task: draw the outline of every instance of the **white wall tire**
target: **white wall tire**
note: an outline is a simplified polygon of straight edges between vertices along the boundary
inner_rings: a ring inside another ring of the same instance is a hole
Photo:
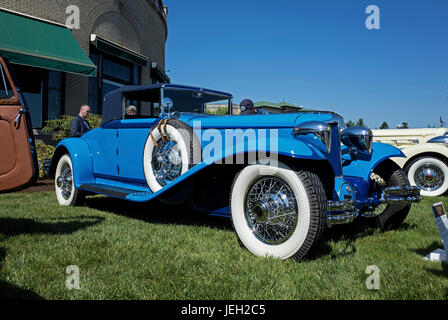
[[[83,200],[84,196],[83,192],[76,188],[74,184],[73,175],[73,167],[71,159],[68,154],[64,154],[59,160],[56,168],[55,177],[55,190],[58,201],[60,205],[65,206],[74,206],[80,204]]]
[[[448,165],[443,161],[434,157],[427,156],[416,159],[406,166],[405,170],[407,173],[408,179],[411,185],[417,186],[421,188],[421,195],[433,197],[443,195],[448,189]]]
[[[173,180],[180,176],[189,170],[196,162],[200,161],[200,157],[201,149],[200,144],[191,127],[181,121],[174,119],[169,119],[166,126],[163,125],[152,129],[152,138],[149,134],[145,144],[143,156],[143,164],[146,181],[151,191],[156,192],[163,188]],[[165,141],[162,137],[169,137],[169,142]],[[167,148],[168,152],[162,152],[164,147]],[[154,139],[157,144],[154,143]]]
[[[289,167],[280,164],[278,168],[258,164],[245,167],[236,177],[231,192],[230,201],[232,222],[240,243],[255,255],[264,257],[268,256],[283,259],[293,258],[299,260],[304,257],[320,238],[326,225],[327,201],[321,181],[312,171],[304,170],[295,171]],[[252,201],[253,190],[258,188],[258,183],[264,183],[264,180],[271,181],[279,186],[270,187],[280,189],[281,198],[290,199],[293,194],[295,205],[295,211],[290,200],[284,202],[267,200],[273,195],[266,196],[266,202],[261,198],[254,205]],[[259,232],[262,228],[279,230],[280,236],[269,236],[260,235],[264,232]],[[284,208],[282,216],[278,214],[278,207]],[[287,220],[278,221],[279,216],[288,217]],[[278,229],[283,227],[283,225],[287,225],[284,230]],[[261,210],[261,214],[253,213]]]

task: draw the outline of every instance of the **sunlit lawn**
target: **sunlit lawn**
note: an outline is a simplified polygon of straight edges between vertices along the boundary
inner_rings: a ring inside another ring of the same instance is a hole
[[[68,208],[59,206],[53,192],[37,193],[16,193],[0,195],[0,297],[42,299],[446,299],[448,295],[448,269],[440,263],[424,261],[423,256],[442,245],[430,208],[431,203],[442,201],[448,206],[444,197],[424,199],[420,204],[414,205],[409,216],[400,229],[384,233],[358,225],[335,227],[328,229],[323,240],[308,258],[300,263],[255,257],[238,244],[229,219],[202,215],[188,210],[174,212],[156,203],[140,205],[105,197],[90,197],[84,207]],[[380,290],[369,290],[366,286],[366,267],[374,264],[380,269]],[[66,288],[66,267],[76,265],[80,272],[80,290]]]

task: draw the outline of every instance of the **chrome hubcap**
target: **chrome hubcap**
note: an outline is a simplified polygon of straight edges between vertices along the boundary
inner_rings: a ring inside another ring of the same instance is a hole
[[[414,175],[414,178],[416,185],[426,191],[434,191],[438,189],[443,185],[445,178],[442,170],[437,166],[428,163],[424,165],[417,169]]]
[[[158,145],[154,150],[152,157],[152,169],[155,177],[157,181],[161,186],[165,186],[181,175],[182,169],[182,160],[181,151],[179,147],[176,142],[172,141],[168,141],[158,140]]]
[[[62,196],[66,201],[70,198],[72,191],[72,184],[73,180],[71,167],[67,165],[65,165],[61,171],[61,175],[57,178],[56,183],[57,181],[57,186],[60,190]]]
[[[257,180],[252,184],[247,193],[245,199],[245,217],[249,227],[258,239],[268,244],[275,245],[283,243],[289,239],[294,231],[298,220],[298,210],[296,200],[294,194],[287,184],[282,179],[275,177],[264,177]]]

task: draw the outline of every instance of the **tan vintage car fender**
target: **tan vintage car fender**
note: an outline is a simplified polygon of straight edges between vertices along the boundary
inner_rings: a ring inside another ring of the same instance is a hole
[[[438,196],[444,194],[448,189],[448,144],[444,143],[433,143],[428,141],[436,137],[443,136],[448,132],[448,128],[424,128],[420,129],[394,129],[372,130],[375,142],[387,143],[395,146],[401,150],[406,156],[406,158],[392,158],[397,164],[405,170],[412,185],[416,185],[422,188],[421,194],[427,196]]]

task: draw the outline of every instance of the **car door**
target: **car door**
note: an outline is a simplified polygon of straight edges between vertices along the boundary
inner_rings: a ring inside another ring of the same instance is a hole
[[[6,61],[0,57],[0,191],[5,191],[15,189],[37,180],[38,175],[37,158],[35,152],[34,140],[29,112],[24,102],[9,70]]]
[[[125,180],[137,183],[142,183],[146,185],[146,181],[143,166],[143,155],[145,144],[151,129],[155,125],[160,121],[160,118],[149,118],[147,119],[124,119],[120,121],[120,126],[118,130],[118,136],[117,152],[118,160],[119,178]]]

